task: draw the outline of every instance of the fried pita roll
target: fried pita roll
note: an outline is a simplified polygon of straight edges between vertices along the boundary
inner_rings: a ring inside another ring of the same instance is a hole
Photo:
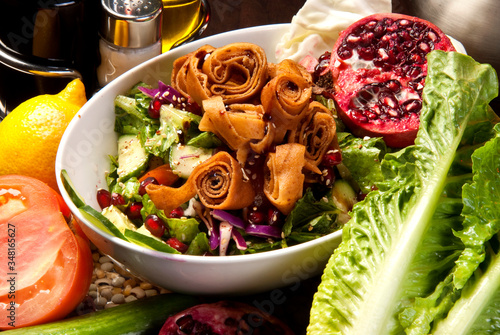
[[[297,200],[301,198],[303,194],[303,185],[305,177],[302,171],[306,163],[305,156],[305,146],[297,143],[288,143],[276,147],[276,153],[269,153],[265,166],[264,181],[264,193],[271,203],[286,216],[291,212]]]
[[[314,101],[310,103],[304,117],[299,123],[296,128],[291,131],[288,136],[288,143],[298,143],[306,146],[305,157],[309,164],[316,167],[313,172],[318,173],[322,173],[317,167],[321,162],[324,155],[327,151],[336,141],[336,124],[334,118],[329,109],[319,102]]]
[[[268,74],[266,54],[262,48],[254,44],[248,43],[233,43],[220,48],[216,48],[206,45],[191,53],[178,59],[174,63],[174,68],[171,79],[171,85],[187,98],[189,96],[201,106],[203,100],[215,95],[221,96],[226,104],[246,102],[258,96],[262,88],[266,83]]]
[[[146,191],[149,196],[151,200],[157,208],[164,211],[167,216],[170,212],[183,204],[188,201],[196,195],[196,189],[194,183],[188,179],[183,185],[177,188],[168,186],[160,185],[150,184],[146,186]]]
[[[312,77],[302,66],[290,60],[285,60],[270,68],[271,79],[262,90],[261,95],[261,101],[265,111],[270,117],[272,122],[276,125],[276,134],[274,140],[275,143],[282,143],[287,131],[294,129],[305,112],[310,100],[312,92]]]
[[[232,104],[226,107],[221,96],[215,96],[203,101],[203,107],[204,113],[199,126],[200,130],[214,133],[226,143],[232,150],[237,151],[237,160],[243,165],[250,151],[250,143],[252,142],[258,153],[262,153],[266,146],[257,147],[258,143],[262,141],[266,136],[269,122],[263,120],[264,112],[261,105],[245,104]]]
[[[245,179],[240,164],[227,152],[221,151],[211,157],[196,167],[183,185],[177,188],[161,185],[150,184],[146,186],[146,190],[152,201],[158,209],[164,210],[166,214],[188,201],[198,193],[201,203],[208,208],[215,209],[229,210],[240,209],[248,206],[253,202],[255,194],[252,186],[249,181]]]
[[[247,102],[258,95],[266,83],[268,75],[267,66],[267,58],[265,52],[260,46],[250,43],[232,43],[213,51],[203,64],[202,70],[208,77],[209,89],[212,95],[217,95],[221,96],[226,104]]]
[[[215,50],[215,48],[209,45],[205,45],[196,50],[175,60],[173,64],[173,69],[171,77],[171,86],[181,93],[186,99],[191,98],[201,106],[201,101],[212,95],[208,89],[208,77],[200,70],[207,56]]]
[[[248,206],[253,202],[255,195],[253,188],[250,182],[245,179],[240,164],[227,152],[221,151],[216,154],[196,168],[192,175],[196,191],[202,204],[211,209],[232,210],[241,209]]]

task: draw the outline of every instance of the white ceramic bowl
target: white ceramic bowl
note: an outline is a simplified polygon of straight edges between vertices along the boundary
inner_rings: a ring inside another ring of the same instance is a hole
[[[76,189],[82,196],[87,204],[99,209],[96,199],[96,190],[106,187],[105,174],[109,167],[108,155],[115,155],[117,151],[117,137],[113,130],[114,122],[114,112],[113,101],[116,95],[124,92],[141,80],[153,85],[160,79],[169,84],[172,63],[177,58],[205,44],[219,47],[234,42],[251,42],[259,45],[265,49],[270,62],[275,62],[274,50],[277,43],[286,29],[286,25],[270,25],[239,30],[216,35],[187,44],[159,56],[136,67],[113,81],[92,97],[82,108],[69,125],[61,141],[56,160],[56,171],[58,178],[58,185],[65,200],[76,217],[83,223],[82,228],[91,241],[101,250],[135,274],[157,285],[176,292],[207,295],[227,295],[256,293],[296,284],[303,280],[321,273],[328,259],[342,238],[340,231],[312,241],[284,249],[256,254],[219,257],[210,257],[168,254],[148,249],[128,242],[110,235],[93,225],[82,216],[65,191],[60,176],[61,170],[66,170]]]

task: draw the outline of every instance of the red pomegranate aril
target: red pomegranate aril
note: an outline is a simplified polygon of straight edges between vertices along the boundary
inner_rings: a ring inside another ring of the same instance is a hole
[[[265,220],[265,214],[260,211],[251,211],[248,215],[248,219],[249,223],[254,224],[262,224]]]
[[[321,164],[324,166],[328,167],[332,167],[341,163],[342,161],[342,155],[340,150],[336,149],[331,149],[327,151],[323,157]]]
[[[111,205],[118,206],[122,206],[126,204],[126,202],[124,198],[121,194],[113,192],[112,194],[111,192]]]
[[[160,185],[159,184],[155,177],[149,177],[145,179],[140,183],[138,193],[142,196],[146,194],[146,186],[150,184]]]
[[[336,179],[335,173],[333,169],[333,167],[325,167],[322,171],[322,176],[321,174],[320,180],[321,184],[322,184],[327,187],[333,187],[333,185]]]
[[[281,213],[275,208],[270,208],[268,211],[268,224],[271,226],[275,226],[280,224],[281,222]]]
[[[111,204],[111,196],[110,192],[104,189],[99,189],[96,196],[99,206],[103,209],[110,206]]]
[[[143,207],[143,204],[140,202],[134,202],[128,207],[127,212],[127,216],[132,220],[142,219],[141,211]]]
[[[150,105],[148,109],[148,114],[151,118],[156,119],[158,119],[160,116],[160,112],[162,104],[163,103],[159,100],[155,98],[156,99],[151,100]]]
[[[184,216],[184,211],[182,207],[177,207],[168,214],[168,217],[171,218],[180,218]]]
[[[402,110],[406,113],[416,113],[420,110],[422,106],[422,102],[419,100],[414,99],[410,100],[407,100],[401,107]]]
[[[151,233],[153,235],[157,237],[162,237],[164,234],[166,230],[165,224],[164,223],[158,216],[154,214],[149,214],[146,218],[144,222],[145,226]]]
[[[176,238],[174,237],[169,237],[171,238],[167,239],[166,243],[173,248],[182,253],[185,253],[188,249],[188,245],[185,244]]]

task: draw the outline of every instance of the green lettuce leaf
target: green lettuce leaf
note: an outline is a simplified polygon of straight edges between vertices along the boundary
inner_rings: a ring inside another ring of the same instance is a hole
[[[340,148],[342,152],[342,162],[349,171],[352,177],[356,182],[362,192],[366,194],[373,190],[373,187],[383,180],[383,175],[381,169],[381,163],[382,159],[389,151],[385,143],[382,138],[366,138],[364,139],[358,138],[349,133],[337,133]]]
[[[320,199],[316,199],[311,189],[307,189],[303,197],[299,199],[291,212],[287,217],[283,229],[284,237],[291,235],[292,230],[299,231],[313,231],[323,233],[329,233],[338,229],[336,222],[336,216],[341,212],[334,204],[331,198]],[[321,219],[328,215],[328,220]]]
[[[498,246],[497,235],[500,230],[500,208],[498,204],[500,196],[500,123],[495,126],[496,136],[472,154],[473,182],[463,185],[463,206],[462,215],[464,219],[463,228],[454,234],[462,241],[464,247],[454,267],[444,281],[438,284],[435,291],[427,297],[416,299],[415,304],[407,308],[401,315],[403,321],[407,326],[407,334],[426,334],[434,327],[433,334],[478,334],[493,322],[498,322],[498,315],[493,315],[492,311],[498,314],[498,309],[494,310],[492,306],[498,307],[498,299],[500,284],[500,260],[491,243]]]
[[[312,305],[308,334],[393,334],[404,333],[398,315],[418,297],[424,297],[432,293],[438,283],[444,281],[463,247],[459,239],[453,235],[453,230],[459,229],[463,220],[460,214],[463,206],[460,198],[453,198],[448,195],[456,195],[458,186],[470,180],[470,171],[457,166],[456,153],[468,146],[478,146],[482,140],[493,137],[493,123],[498,121],[487,104],[498,94],[498,80],[492,66],[479,64],[469,57],[455,52],[432,51],[428,56],[428,74],[424,90],[420,127],[415,144],[400,151],[386,155],[381,166],[384,179],[378,190],[368,194],[365,200],[355,205],[352,212],[352,219],[344,226],[341,245],[335,250],[326,267]]]

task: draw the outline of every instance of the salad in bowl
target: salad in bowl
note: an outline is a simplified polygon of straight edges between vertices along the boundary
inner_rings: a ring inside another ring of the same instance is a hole
[[[106,173],[107,187],[99,189],[96,196],[103,215],[85,206],[86,214],[100,220],[107,229],[117,236],[161,251],[194,255],[217,255],[222,256],[275,250],[312,240],[338,230],[349,217],[348,213],[361,195],[359,188],[352,178],[347,178],[337,137],[336,117],[328,107],[314,99],[312,75],[300,64],[287,60],[277,64],[268,62],[264,50],[253,43],[233,43],[219,48],[204,46],[174,61],[171,86],[161,81],[154,87],[141,82],[115,98],[115,130],[118,134],[117,155],[110,157],[110,168]]]

